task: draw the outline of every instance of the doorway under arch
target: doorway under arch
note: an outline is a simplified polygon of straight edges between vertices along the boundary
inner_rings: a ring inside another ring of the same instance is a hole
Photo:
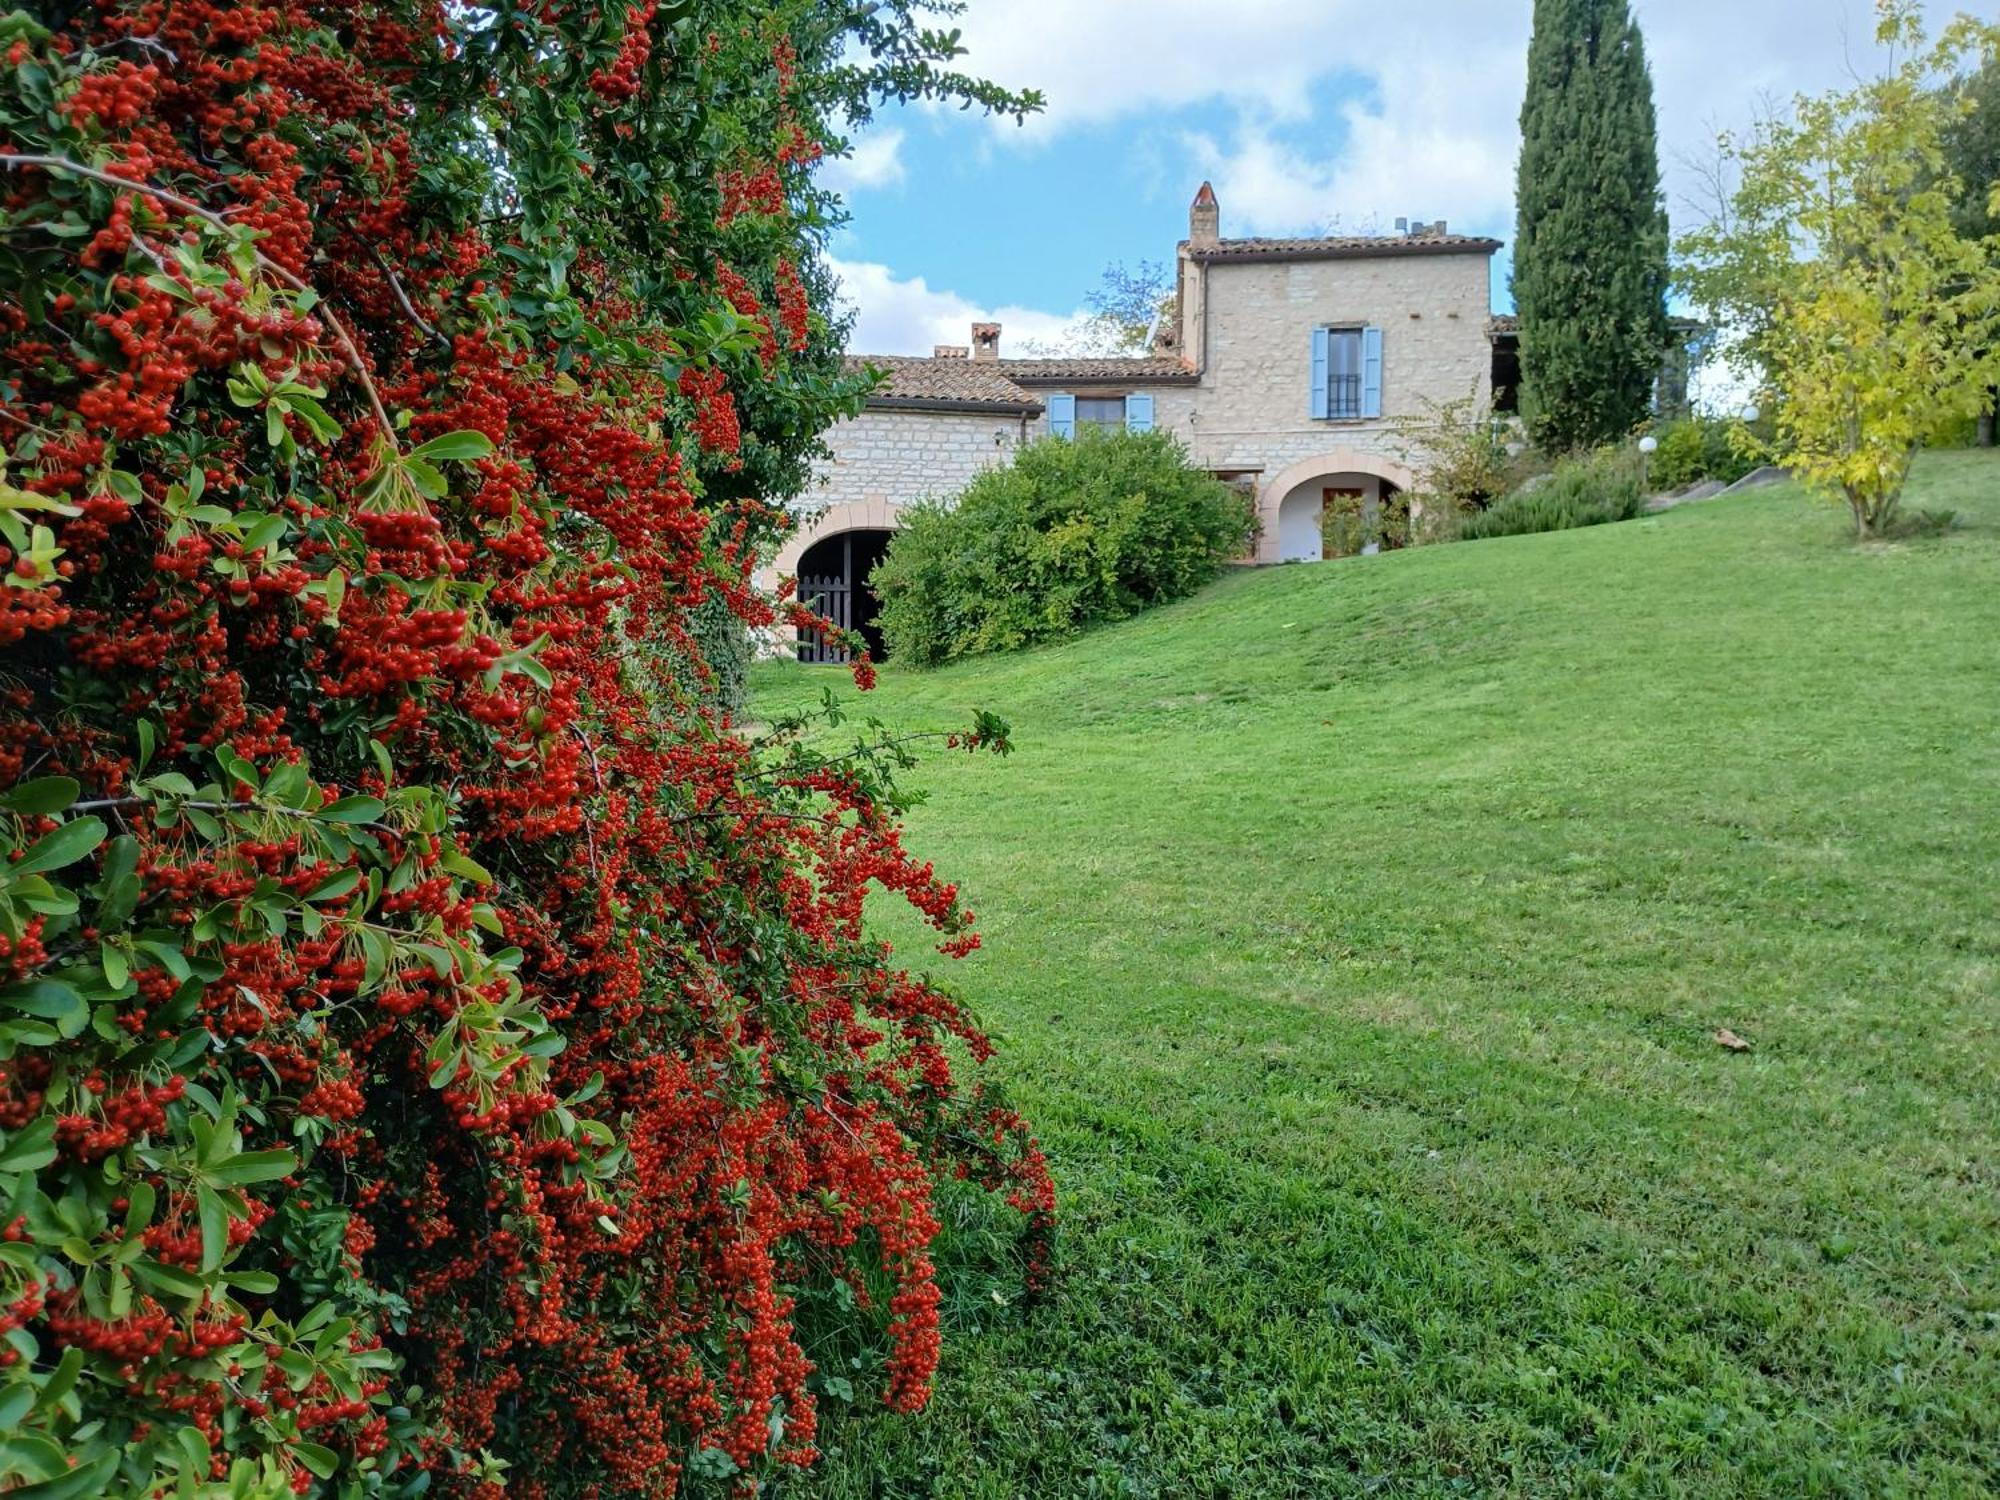
[[[1316,561],[1339,552],[1341,542],[1327,519],[1332,516],[1344,536],[1351,512],[1356,532],[1370,525],[1379,531],[1385,504],[1412,487],[1412,474],[1406,466],[1376,454],[1350,448],[1342,448],[1288,465],[1263,486],[1259,497],[1260,535],[1257,562]],[[1335,551],[1328,552],[1329,539],[1335,540]]]
[[[883,557],[894,532],[888,529],[854,528],[818,538],[801,553],[797,567],[799,601],[844,629],[860,633],[873,659],[880,661],[885,653],[879,625],[879,601],[867,585],[868,576]],[[801,632],[798,643],[800,661],[819,663],[845,663],[850,657],[843,643],[818,632]]]

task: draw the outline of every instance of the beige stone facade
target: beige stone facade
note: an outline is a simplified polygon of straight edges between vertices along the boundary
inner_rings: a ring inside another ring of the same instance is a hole
[[[815,505],[830,506],[880,500],[901,506],[920,499],[955,495],[982,470],[1006,463],[1022,440],[1041,431],[1039,419],[1020,414],[970,413],[871,408],[836,425],[826,438],[834,458],[819,467],[812,498]]]
[[[815,543],[851,530],[893,528],[901,506],[953,494],[980,471],[1008,461],[1020,443],[1063,431],[1083,413],[1126,412],[1128,424],[1173,432],[1198,464],[1243,485],[1257,495],[1260,531],[1254,562],[1317,560],[1320,517],[1327,490],[1360,493],[1370,505],[1411,484],[1408,454],[1393,425],[1435,403],[1492,398],[1490,262],[1498,241],[1448,234],[1442,223],[1391,236],[1224,240],[1214,192],[1205,184],[1190,210],[1190,237],[1177,249],[1177,321],[1160,330],[1155,349],[1146,358],[1002,359],[998,325],[975,324],[969,348],[940,348],[931,359],[863,360],[884,367],[887,377],[866,411],[828,434],[833,457],[803,505],[801,532],[776,560],[768,581],[792,570]],[[1340,339],[1341,399],[1328,402],[1328,339]],[[1361,374],[1348,368],[1361,349],[1368,351]]]

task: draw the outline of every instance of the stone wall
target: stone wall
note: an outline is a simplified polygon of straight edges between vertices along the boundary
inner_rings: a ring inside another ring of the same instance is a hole
[[[1426,398],[1440,402],[1490,395],[1491,349],[1487,331],[1490,305],[1490,259],[1477,253],[1277,262],[1207,263],[1200,344],[1207,357],[1198,393],[1199,418],[1185,431],[1200,463],[1212,469],[1261,469],[1267,476],[1295,461],[1340,448],[1401,457],[1390,423],[1394,418],[1422,414]],[[1311,335],[1316,326],[1371,326],[1383,330],[1383,418],[1379,420],[1316,420],[1310,416]]]
[[[924,498],[947,498],[959,492],[978,472],[1010,459],[1023,434],[1023,419],[1012,415],[945,413],[873,408],[836,425],[826,438],[834,458],[820,466],[816,485],[801,497],[799,509],[806,517],[831,506],[882,501],[901,506]]]

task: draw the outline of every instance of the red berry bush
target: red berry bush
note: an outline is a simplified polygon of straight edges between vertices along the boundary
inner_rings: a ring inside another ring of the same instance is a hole
[[[837,210],[810,177],[837,127],[886,97],[953,97],[1011,113],[1034,105],[948,70],[956,38],[920,26],[921,0],[858,7],[832,0],[70,0],[0,16],[0,1220],[0,1493],[25,1496],[640,1495],[736,1489],[814,1457],[817,1397],[872,1358],[888,1405],[920,1407],[938,1360],[940,1198],[960,1195],[1018,1223],[1024,1273],[1041,1272],[1053,1194],[1028,1130],[995,1089],[959,1076],[990,1050],[958,1003],[866,935],[863,898],[877,887],[909,900],[957,954],[977,942],[957,893],[902,847],[895,743],[824,753],[801,721],[748,735],[711,691],[700,638],[720,609],[752,629],[776,618],[748,582],[829,421],[853,407],[818,247]],[[954,745],[1005,750],[1005,726],[983,715]]]

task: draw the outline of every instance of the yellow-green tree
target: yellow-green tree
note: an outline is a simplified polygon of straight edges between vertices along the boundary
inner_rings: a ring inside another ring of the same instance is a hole
[[[1932,39],[1916,0],[1877,0],[1879,40],[1893,59],[1884,74],[1850,89],[1795,99],[1787,117],[1768,121],[1741,142],[1724,137],[1721,155],[1739,174],[1733,193],[1710,223],[1682,237],[1680,281],[1694,301],[1737,337],[1738,359],[1760,370],[1775,398],[1773,454],[1815,490],[1848,504],[1859,536],[1880,536],[1893,523],[1913,457],[1922,446],[1977,413],[2000,372],[2000,237],[1968,234],[1953,213],[1967,188],[1950,171],[1944,145],[1966,102],[1949,83],[2000,53],[2000,28],[1961,15]],[[1977,184],[1977,190],[2000,196],[2000,184]]]

